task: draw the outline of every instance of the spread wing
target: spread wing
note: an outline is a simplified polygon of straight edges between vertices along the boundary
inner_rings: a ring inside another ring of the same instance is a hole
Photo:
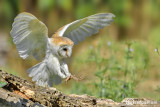
[[[24,12],[19,14],[18,14],[16,18],[14,19],[14,23],[12,25],[12,29],[10,33],[13,39],[14,44],[16,44],[16,47],[19,53],[20,57],[23,57],[21,58],[26,59],[29,55],[33,55],[34,58],[38,60],[39,60],[45,57],[46,48],[48,40],[48,30],[44,23],[43,23],[36,18],[36,17],[29,13]]]
[[[92,15],[91,16],[78,20],[75,21],[71,23],[66,25],[58,30],[55,35],[56,36],[62,36],[70,38],[75,44],[77,44],[81,41],[82,41],[88,36],[89,36],[98,32],[98,30],[108,25],[113,21],[113,17],[116,17],[113,14],[109,13],[102,13],[98,14]]]

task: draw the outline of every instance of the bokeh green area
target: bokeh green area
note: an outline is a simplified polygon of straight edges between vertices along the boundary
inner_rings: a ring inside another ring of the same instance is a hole
[[[35,64],[39,62],[32,58],[24,60],[19,57],[18,53],[14,44],[13,43],[9,33],[11,29],[13,21],[16,15],[21,12],[30,12],[43,22],[45,23],[49,30],[49,37],[53,35],[56,30],[64,25],[69,23],[75,20],[86,17],[93,14],[105,12],[106,13],[111,13],[115,14],[114,22],[110,26],[103,29],[99,31],[99,33],[92,36],[88,38],[83,42],[78,45],[74,46],[73,51],[72,57],[67,60],[69,67],[71,73],[79,77],[84,77],[84,79],[78,82],[72,80],[67,83],[63,82],[59,85],[54,87],[63,92],[67,94],[88,94],[94,96],[105,98],[110,98],[117,101],[121,101],[123,98],[130,97],[142,97],[160,100],[160,57],[158,49],[160,48],[160,16],[159,12],[160,8],[160,0],[0,0],[0,69],[4,70],[18,76],[22,77],[26,79],[31,80],[27,75],[26,70]]]

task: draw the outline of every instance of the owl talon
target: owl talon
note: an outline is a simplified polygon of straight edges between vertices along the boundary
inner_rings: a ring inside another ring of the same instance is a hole
[[[67,82],[72,79],[73,79],[78,82],[78,81],[83,79],[84,78],[80,77],[79,78],[74,75],[69,76],[65,81]]]

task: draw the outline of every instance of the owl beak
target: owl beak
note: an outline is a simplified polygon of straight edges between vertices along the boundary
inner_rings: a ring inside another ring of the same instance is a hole
[[[71,52],[68,50],[66,53],[67,58],[68,57],[71,57]]]
[[[68,51],[66,51],[66,56],[69,57],[69,56],[68,53],[67,55]]]
[[[68,57],[69,57],[67,53],[66,55]]]

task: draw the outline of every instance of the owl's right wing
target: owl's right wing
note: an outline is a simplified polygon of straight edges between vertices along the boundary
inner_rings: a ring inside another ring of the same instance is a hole
[[[75,21],[64,26],[57,31],[54,35],[55,36],[61,36],[69,38],[75,43],[73,44],[78,44],[79,42],[84,40],[87,37],[92,35],[96,33],[101,29],[106,26],[111,25],[109,24],[113,21],[113,17],[114,17],[116,16],[111,13],[101,13],[93,15],[92,15],[82,19],[78,20]]]
[[[34,58],[38,60],[42,59],[46,56],[45,55],[48,39],[48,30],[44,23],[43,23],[36,18],[36,17],[29,13],[24,12],[19,14],[18,14],[16,18],[14,19],[14,23],[13,23],[11,32],[10,33],[13,39],[14,44],[16,44],[16,47],[19,53],[20,57],[23,57],[21,58],[26,59],[29,55],[33,55]]]

